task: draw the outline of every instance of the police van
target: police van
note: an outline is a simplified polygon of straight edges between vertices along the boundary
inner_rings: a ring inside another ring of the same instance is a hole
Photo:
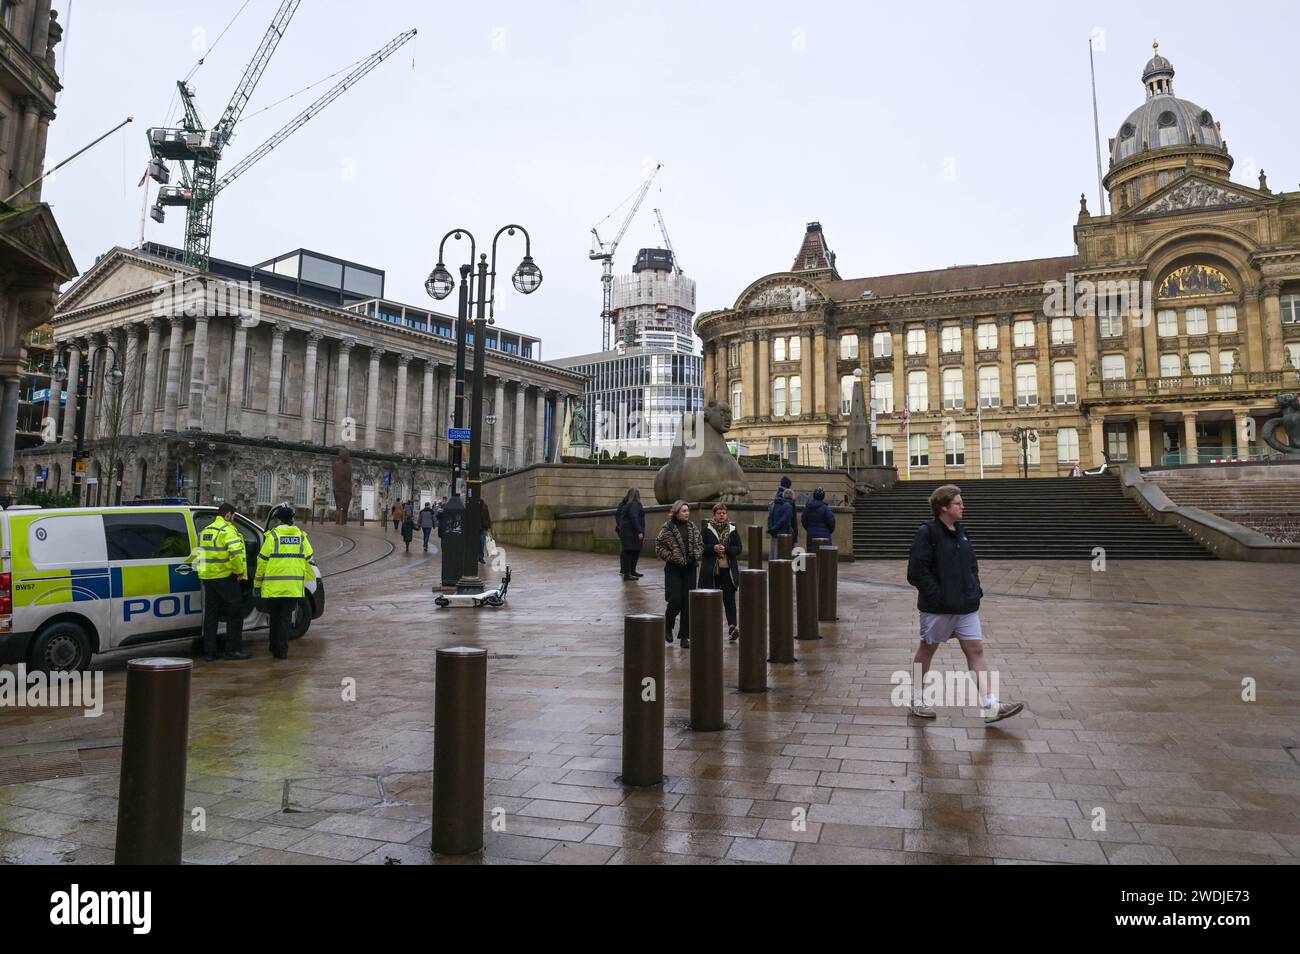
[[[217,515],[216,507],[185,505],[51,509],[16,507],[0,512],[0,663],[25,663],[35,671],[89,669],[93,655],[134,646],[201,635],[202,591],[197,570],[189,561],[200,533]],[[244,612],[244,632],[268,626],[268,615],[256,609],[252,586],[264,530],[237,513],[231,521],[243,537],[247,559]],[[299,638],[324,611],[325,591],[319,569],[313,565],[314,576],[292,616],[290,638]]]

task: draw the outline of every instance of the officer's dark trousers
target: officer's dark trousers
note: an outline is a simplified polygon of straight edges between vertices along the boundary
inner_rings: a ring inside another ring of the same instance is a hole
[[[267,598],[269,617],[270,647],[273,655],[284,658],[287,654],[293,609],[298,600],[293,597]]]
[[[205,656],[216,656],[222,652],[235,653],[242,652],[243,595],[239,582],[232,576],[219,579],[202,580],[203,604],[203,651]],[[224,647],[219,648],[217,630],[218,622],[224,616],[226,620],[226,632],[224,638]]]
[[[668,561],[665,566],[665,592],[667,607],[665,616],[666,638],[671,641],[675,621],[680,613],[681,619],[680,638],[689,638],[689,608],[688,595],[690,590],[694,588],[697,576],[697,564],[693,562],[684,567]]]

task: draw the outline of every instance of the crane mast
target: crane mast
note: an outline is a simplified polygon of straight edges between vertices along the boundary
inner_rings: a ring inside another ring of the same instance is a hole
[[[615,213],[613,211],[592,228],[593,243],[589,259],[602,261],[602,351],[608,351],[611,346],[613,263],[613,256],[662,166],[659,162],[647,177],[637,193],[631,208],[611,242],[602,242],[598,230],[599,226]]]

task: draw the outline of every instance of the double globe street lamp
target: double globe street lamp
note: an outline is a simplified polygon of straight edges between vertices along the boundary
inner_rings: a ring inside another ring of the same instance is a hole
[[[107,350],[112,356],[112,363],[106,373],[105,383],[116,391],[120,387],[125,375],[118,365],[118,356],[115,348],[105,343],[94,347],[90,350],[86,364],[78,375],[77,388],[77,401],[74,420],[75,442],[73,461],[73,478],[76,489],[74,496],[77,505],[81,505],[86,480],[77,471],[78,462],[82,460],[84,451],[85,411],[85,397],[82,390],[87,381],[93,382],[100,353]],[[62,390],[62,385],[69,379],[69,372],[60,359],[56,361],[51,370],[51,388],[57,393]],[[116,453],[117,425],[113,425],[113,450],[110,462],[110,481],[116,482]],[[112,484],[110,484],[109,500],[112,501]]]
[[[458,284],[444,263],[444,250],[447,239],[470,239],[470,263],[461,265],[456,334],[456,377],[453,432],[449,433],[452,480],[443,533],[442,585],[455,585],[458,593],[479,593],[485,589],[478,571],[480,543],[481,509],[480,464],[482,436],[482,398],[487,324],[494,324],[497,243],[502,234],[523,233],[526,253],[511,277],[515,290],[526,295],[538,290],[543,275],[531,256],[531,238],[524,227],[512,223],[498,230],[492,241],[490,262],[487,253],[478,254],[474,237],[467,229],[452,229],[440,241],[438,260],[425,283],[426,292],[437,301],[447,298]],[[469,456],[468,475],[463,482],[465,492],[463,502],[460,495],[464,465],[463,459],[466,335],[471,307],[475,310],[473,338],[474,356],[471,401],[468,422]],[[461,530],[460,566],[456,567],[455,536],[457,529]],[[477,289],[471,289],[471,275],[476,273]]]

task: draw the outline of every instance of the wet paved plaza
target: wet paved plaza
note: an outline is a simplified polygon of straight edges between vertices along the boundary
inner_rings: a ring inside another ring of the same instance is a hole
[[[797,644],[795,665],[769,667],[769,693],[736,693],[736,645],[726,647],[726,731],[700,734],[688,729],[689,654],[673,645],[667,654],[665,785],[643,790],[620,786],[622,616],[663,610],[662,573],[646,558],[638,585],[619,581],[616,557],[510,548],[514,581],[504,610],[434,610],[430,591],[439,559],[371,527],[308,527],[327,578],[328,610],[281,663],[269,658],[264,630],[253,635],[250,662],[194,663],[187,808],[203,808],[207,830],[186,834],[184,859],[194,863],[789,863],[1295,863],[1300,851],[1300,649],[1295,618],[1300,568],[1232,563],[1112,563],[1100,574],[1084,563],[985,563],[983,617],[990,666],[999,671],[1001,696],[1026,702],[1024,714],[986,727],[975,709],[945,710],[926,723],[891,705],[891,673],[909,668],[916,630],[915,598],[901,561],[842,565],[838,623],[822,623],[823,641]],[[105,656],[105,712],[85,719],[80,710],[0,709],[0,862],[107,863],[112,861],[126,655]],[[504,831],[487,830],[483,855],[437,859],[429,851],[435,648],[475,644],[489,649],[486,810],[499,809]],[[934,665],[960,669],[960,650],[945,645]],[[1255,680],[1256,702],[1243,701],[1243,679]],[[355,702],[343,699],[348,679],[355,679]]]

